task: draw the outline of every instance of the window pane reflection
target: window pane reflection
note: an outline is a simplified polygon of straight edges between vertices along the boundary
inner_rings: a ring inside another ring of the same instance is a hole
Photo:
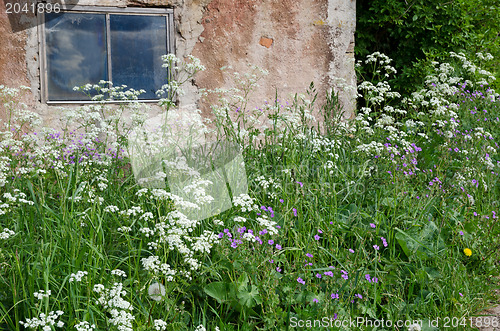
[[[128,15],[110,15],[112,79],[114,86],[125,85],[129,88],[133,88],[137,90],[143,89],[147,92],[141,95],[139,99],[157,99],[155,92],[165,83],[167,78],[166,69],[162,67],[162,63],[161,56],[167,54],[167,34],[166,21],[165,17],[160,16]]]
[[[47,20],[45,26],[48,96],[48,101],[89,100],[82,92],[73,92],[73,87],[88,84],[95,84],[102,80],[108,80],[107,69],[106,42],[106,22],[104,14],[64,13],[46,14]]]

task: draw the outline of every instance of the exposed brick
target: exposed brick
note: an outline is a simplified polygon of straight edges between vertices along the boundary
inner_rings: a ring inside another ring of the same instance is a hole
[[[273,43],[273,39],[265,37],[261,37],[259,44],[267,48],[270,48]]]

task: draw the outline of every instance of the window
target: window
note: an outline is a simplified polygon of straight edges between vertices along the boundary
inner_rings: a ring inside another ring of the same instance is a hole
[[[167,80],[167,71],[162,66],[161,56],[172,52],[173,14],[172,9],[160,9],[92,7],[75,6],[70,10],[57,13],[45,13],[41,27],[41,59],[42,101],[49,103],[61,103],[90,101],[89,97],[72,88],[88,84],[97,84],[101,80],[112,81],[115,86],[125,85],[129,88],[147,91],[139,97],[142,101],[157,100],[156,92]]]

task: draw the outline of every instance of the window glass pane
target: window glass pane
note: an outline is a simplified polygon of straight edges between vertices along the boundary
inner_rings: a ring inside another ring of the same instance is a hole
[[[73,87],[88,84],[95,84],[102,80],[108,80],[107,69],[106,42],[106,20],[104,14],[68,13],[46,14],[47,20],[45,27],[47,71],[48,97],[49,101],[88,100],[84,93],[73,91]]]
[[[161,56],[167,54],[167,35],[166,18],[163,16],[125,15],[110,15],[112,80],[115,86],[124,85],[137,90],[143,89],[147,92],[141,95],[139,99],[158,99],[155,92],[165,83],[167,78],[166,69],[162,67],[162,63]]]

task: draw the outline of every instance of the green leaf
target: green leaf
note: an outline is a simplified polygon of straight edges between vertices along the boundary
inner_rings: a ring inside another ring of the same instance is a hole
[[[402,249],[405,255],[409,258],[413,255],[414,251],[413,250],[414,246],[412,245],[408,246],[407,244],[407,240],[406,238],[407,234],[397,228],[395,229],[404,233],[397,233],[395,237]]]
[[[212,282],[204,287],[204,292],[211,297],[217,300],[217,302],[222,303],[227,301],[234,297],[234,289],[232,285],[233,284],[222,282]]]
[[[381,205],[392,208],[395,208],[396,204],[396,199],[387,197],[383,199],[382,200],[380,203]]]
[[[470,233],[474,233],[476,231],[477,227],[476,223],[472,222],[467,222],[466,224],[465,222],[464,228],[466,231],[466,232]]]
[[[247,288],[247,286],[249,281],[248,276],[246,272],[243,272],[238,279],[238,283],[237,285],[238,291],[240,291]]]
[[[418,258],[425,259],[433,258],[440,255],[438,254],[446,248],[442,237],[438,228],[434,222],[430,221],[421,227],[415,226],[407,231],[404,231],[397,228],[396,229],[399,233],[396,234],[396,238],[407,257],[410,257],[415,254]]]
[[[258,288],[254,285],[252,285],[251,288],[250,292],[244,289],[243,290],[239,289],[237,296],[241,305],[250,308],[262,303],[262,299],[259,293]]]
[[[363,315],[368,315],[370,317],[374,319],[376,318],[376,314],[373,308],[363,305],[361,307],[361,311]]]
[[[437,268],[426,267],[425,270],[430,279],[433,280],[439,278],[441,278],[441,274],[439,272]]]

